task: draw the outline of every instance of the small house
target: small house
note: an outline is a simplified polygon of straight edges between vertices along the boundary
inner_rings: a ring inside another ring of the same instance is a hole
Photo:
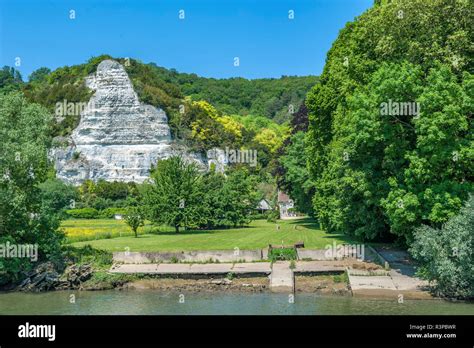
[[[262,214],[268,211],[272,210],[272,208],[270,204],[266,199],[261,199],[263,200],[260,200],[256,208],[261,214]]]
[[[285,193],[281,191],[278,191],[278,203],[280,214],[280,219],[284,219],[293,218],[297,216],[295,212],[290,210],[290,209],[294,208],[294,201]]]

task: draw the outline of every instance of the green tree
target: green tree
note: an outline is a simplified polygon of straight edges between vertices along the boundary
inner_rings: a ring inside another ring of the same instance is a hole
[[[410,250],[414,258],[421,263],[418,273],[421,277],[430,281],[433,286],[433,289],[438,296],[444,296],[452,298],[474,299],[474,196],[471,196],[460,211],[458,215],[451,217],[442,227],[438,229],[425,225],[420,226],[416,231],[414,242]]]
[[[142,186],[144,202],[147,207],[148,215],[151,221],[172,226],[178,234],[180,227],[193,227],[197,225],[199,217],[201,203],[200,176],[196,165],[191,163],[186,163],[181,157],[175,156],[168,159],[158,161],[157,166],[151,170],[151,180]]]
[[[225,216],[225,209],[226,207],[224,198],[221,193],[226,180],[226,177],[222,174],[212,170],[203,175],[201,183],[202,199],[201,211],[199,225],[200,228],[211,229],[213,228],[227,226],[224,220]]]
[[[32,72],[29,77],[29,82],[41,82],[45,81],[47,77],[51,72],[52,71],[48,68],[46,67],[42,67]]]
[[[10,92],[19,90],[23,83],[21,75],[19,71],[12,67],[4,66],[0,71],[0,91],[7,93]]]
[[[256,176],[250,174],[246,168],[238,168],[227,173],[227,177],[222,188],[218,193],[221,201],[223,214],[221,220],[221,224],[227,226],[241,226],[249,223],[250,221],[248,217],[254,210],[258,204],[259,195],[256,190],[258,179]]]
[[[390,191],[387,197],[381,201],[389,219],[392,232],[411,239],[412,228],[422,223],[438,227],[457,213],[473,188],[474,168],[474,137],[470,118],[474,110],[474,79],[467,71],[460,83],[449,67],[443,65],[430,70],[424,87],[418,99],[421,109],[419,116],[412,121],[416,137],[411,148],[400,154],[405,160],[398,163],[403,171],[397,176],[391,176],[389,180]]]
[[[48,169],[47,150],[50,144],[49,127],[51,116],[45,108],[35,104],[29,104],[20,93],[0,95],[0,161],[0,245],[8,242],[14,244],[38,244],[39,260],[58,260],[63,236],[58,230],[59,222],[55,213],[50,206],[42,204],[40,185],[46,178]],[[19,279],[23,271],[29,270],[33,265],[30,259],[22,258],[0,258],[0,273],[3,273],[0,283],[5,283]]]
[[[125,216],[125,221],[127,224],[132,230],[137,239],[138,235],[137,231],[139,227],[144,226],[144,216],[141,210],[137,207],[129,207]]]
[[[412,237],[413,228],[422,223],[438,226],[458,211],[472,186],[472,79],[467,72],[472,70],[472,60],[469,55],[469,43],[472,36],[472,13],[467,2],[438,0],[428,1],[417,0],[407,1],[403,0],[376,6],[345,26],[330,50],[320,82],[308,94],[306,102],[309,112],[309,125],[306,142],[310,173],[315,186],[314,208],[323,226],[330,231],[354,234],[369,239],[398,237],[409,243]],[[418,114],[381,114],[381,103],[396,102],[420,103],[421,109]]]
[[[66,184],[58,179],[49,179],[44,182],[40,183],[38,186],[41,192],[42,205],[49,208],[49,209],[57,214],[61,218],[65,218],[65,209],[70,209],[75,207],[78,201],[79,197],[78,193],[75,187],[71,185]]]
[[[283,176],[280,183],[287,193],[294,199],[296,209],[301,212],[313,215],[312,198],[314,194],[314,185],[311,180],[307,166],[307,159],[305,149],[305,134],[302,132],[298,132],[291,137],[291,143],[285,148],[285,152],[279,159],[284,170]]]

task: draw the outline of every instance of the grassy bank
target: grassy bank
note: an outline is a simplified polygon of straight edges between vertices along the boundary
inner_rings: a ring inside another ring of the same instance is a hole
[[[247,227],[231,229],[196,231],[182,231],[178,234],[168,230],[160,231],[148,227],[154,234],[146,232],[147,225],[138,239],[132,236],[92,240],[72,243],[72,245],[79,247],[88,244],[95,248],[111,251],[165,251],[233,249],[237,247],[241,249],[253,249],[266,247],[270,244],[277,245],[291,245],[302,240],[307,248],[322,248],[334,242],[339,243],[354,243],[348,236],[342,235],[329,234],[319,228],[318,224],[307,218],[295,220],[279,221],[275,223],[270,223],[265,220],[255,220]],[[109,220],[112,226],[116,224],[125,225],[122,221]],[[90,220],[81,220],[83,224],[88,225]],[[70,233],[66,227],[66,234]],[[76,234],[75,239],[81,236]],[[117,228],[115,233],[121,229]]]

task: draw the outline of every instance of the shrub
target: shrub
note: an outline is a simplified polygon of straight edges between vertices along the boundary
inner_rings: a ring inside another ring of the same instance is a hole
[[[294,248],[275,248],[271,249],[268,255],[268,259],[272,262],[286,260],[296,260],[297,258],[296,249]]]
[[[474,244],[474,196],[471,195],[469,199],[461,210],[459,214],[451,218],[439,229],[437,229],[424,225],[415,230],[414,242],[410,250],[414,258],[421,263],[418,274],[423,278],[433,282],[433,289],[437,295],[446,297],[470,299],[474,298],[474,260],[473,256]]]
[[[125,208],[106,208],[99,213],[99,216],[102,218],[115,218],[113,217],[117,214],[125,216],[127,213],[127,209]]]
[[[104,210],[112,206],[114,202],[112,200],[103,198],[101,197],[95,197],[95,198],[91,200],[91,202],[87,205],[85,206],[90,207],[91,207],[100,211]]]
[[[333,281],[336,283],[349,283],[349,281],[348,277],[347,272],[343,272],[345,273],[338,274],[333,276]]]
[[[272,210],[271,212],[267,214],[267,221],[270,222],[276,222],[276,220],[280,218],[280,215],[279,210]]]
[[[78,199],[77,191],[75,187],[64,183],[58,179],[48,179],[38,185],[41,191],[41,198],[42,204],[44,208],[48,209],[62,219],[67,217],[67,214],[65,213],[66,209],[73,208],[73,204],[75,204]]]
[[[248,216],[248,217],[250,220],[254,220],[267,219],[268,214],[262,213],[255,213]]]
[[[256,212],[249,215],[249,219],[252,220],[266,219],[266,220],[270,219],[268,218],[273,215],[273,219],[275,220],[279,218],[279,211],[277,210],[268,210],[261,213],[262,212]]]
[[[63,253],[65,259],[77,264],[92,264],[96,268],[101,268],[107,269],[111,266],[113,261],[112,254],[110,252],[93,248],[89,245],[85,245],[85,246],[78,248],[70,246],[65,246]]]
[[[74,218],[93,219],[97,218],[99,217],[99,213],[96,209],[92,208],[82,208],[78,209],[71,209],[66,211],[66,213],[70,216]]]
[[[80,157],[80,152],[75,151],[73,154],[73,160],[78,160]]]

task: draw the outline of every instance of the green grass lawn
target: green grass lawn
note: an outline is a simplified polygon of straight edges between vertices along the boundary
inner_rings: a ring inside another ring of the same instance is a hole
[[[178,235],[171,231],[154,232],[153,234],[143,234],[136,238],[132,236],[93,240],[73,243],[74,246],[82,246],[88,244],[95,248],[111,251],[172,251],[233,249],[237,247],[241,249],[253,249],[266,247],[270,244],[277,245],[291,245],[298,241],[304,241],[306,248],[322,248],[334,242],[339,243],[355,243],[350,238],[344,235],[329,234],[319,229],[317,224],[309,218],[281,221],[270,223],[264,220],[253,221],[248,227],[231,229],[204,231],[181,231]],[[115,222],[119,225],[124,223],[120,221]],[[90,220],[81,220],[85,223]],[[276,229],[278,224],[281,229]]]

